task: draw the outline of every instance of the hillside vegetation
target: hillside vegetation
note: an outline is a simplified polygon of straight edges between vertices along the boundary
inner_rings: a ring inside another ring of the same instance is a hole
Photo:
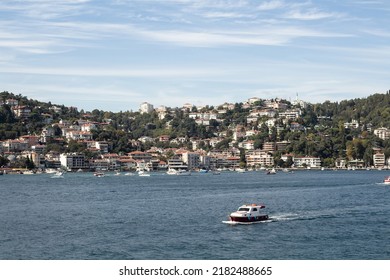
[[[213,119],[206,125],[196,123],[195,119],[189,117],[189,112],[212,112],[217,113],[222,107],[207,106],[201,109],[194,107],[188,111],[181,108],[167,108],[168,113],[161,119],[156,111],[146,114],[130,111],[122,112],[114,112],[95,110],[89,112],[70,107],[32,100],[21,95],[17,95],[4,91],[0,95],[0,141],[17,138],[24,135],[40,135],[44,127],[51,126],[57,129],[56,136],[64,137],[58,129],[58,124],[61,119],[76,124],[81,120],[86,120],[105,125],[98,125],[96,129],[92,131],[94,141],[108,141],[110,145],[110,152],[121,153],[127,153],[136,150],[146,150],[153,146],[162,148],[181,147],[192,149],[191,140],[197,140],[201,149],[208,151],[215,149],[227,149],[233,146],[239,147],[240,143],[247,141],[254,141],[254,149],[262,149],[264,142],[275,142],[288,141],[287,149],[273,153],[277,164],[280,163],[282,154],[290,153],[295,155],[320,157],[324,166],[333,166],[337,158],[362,159],[368,165],[372,165],[372,156],[377,151],[383,151],[388,158],[390,154],[390,142],[379,138],[373,134],[374,129],[382,127],[390,128],[390,92],[383,94],[378,93],[365,98],[360,98],[335,102],[328,101],[316,104],[295,105],[285,100],[281,101],[287,105],[287,109],[300,109],[301,115],[295,119],[287,119],[278,118],[280,109],[277,113],[275,126],[266,126],[267,117],[260,117],[254,122],[248,123],[247,118],[253,110],[259,110],[263,108],[263,101],[247,106],[243,103],[236,103],[233,107],[218,115],[218,120]],[[17,100],[19,106],[26,106],[32,109],[28,117],[22,118],[15,116],[11,106],[6,103],[10,99]],[[85,145],[66,140],[66,145],[60,148],[61,151],[73,151],[84,152]],[[149,137],[155,139],[162,135],[168,135],[170,140],[180,138],[185,140],[173,142],[161,142],[157,140],[150,142],[143,142],[137,141],[142,137]],[[254,135],[241,137],[234,142],[232,137],[237,128],[243,131],[254,130],[258,131]],[[206,140],[217,137],[221,138],[218,144],[213,147]],[[354,128],[345,125],[354,121],[358,122],[358,127]],[[51,119],[50,123],[46,122],[49,115]],[[291,129],[298,124],[299,129]]]

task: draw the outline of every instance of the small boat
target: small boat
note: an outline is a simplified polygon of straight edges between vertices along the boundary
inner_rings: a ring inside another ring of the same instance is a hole
[[[63,173],[64,172],[58,171],[57,172],[53,174],[50,178],[55,178],[53,179],[60,178],[64,178]]]
[[[388,176],[384,179],[383,183],[386,184],[390,184],[390,176]]]
[[[166,173],[166,174],[171,175],[177,175],[178,171],[174,169],[169,169]]]
[[[238,208],[238,210],[234,212],[229,215],[229,220],[231,220],[226,223],[235,224],[242,224],[255,223],[267,220],[269,219],[269,215],[262,213],[262,209],[266,208],[265,207],[264,205],[252,204],[245,204]]]
[[[178,170],[176,173],[177,176],[189,176],[191,175],[191,171],[183,170]]]
[[[268,175],[272,175],[276,174],[276,171],[274,167],[273,169],[269,170],[268,170],[266,174]]]
[[[206,169],[199,169],[199,171],[197,172],[202,173],[208,173],[208,170]]]
[[[123,175],[128,176],[133,176],[136,174],[132,172],[128,172]]]
[[[101,172],[96,172],[95,171],[94,176],[99,177],[104,177],[105,175],[105,173]]]
[[[138,175],[142,177],[149,177],[150,175],[150,174],[146,172],[141,170],[141,171],[138,172]]]

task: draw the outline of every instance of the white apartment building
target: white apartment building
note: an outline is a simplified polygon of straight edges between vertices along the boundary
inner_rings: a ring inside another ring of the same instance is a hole
[[[263,167],[270,166],[274,166],[274,160],[272,155],[263,150],[254,150],[246,152],[246,156],[247,165],[248,167],[259,166],[265,166]]]
[[[381,153],[378,153],[373,155],[373,159],[374,167],[377,168],[383,168],[385,164],[385,154]]]
[[[149,102],[143,102],[140,106],[140,110],[141,114],[147,113],[151,113],[154,109],[153,105],[148,103]]]
[[[296,167],[304,167],[304,165],[311,168],[320,168],[321,166],[321,162],[320,158],[316,157],[310,157],[306,156],[308,157],[294,157],[293,159],[295,168]]]
[[[301,114],[300,110],[287,110],[284,112],[279,113],[279,117],[289,119],[297,119]]]
[[[375,135],[383,140],[387,140],[390,139],[390,130],[387,128],[382,127],[382,128],[375,129],[374,132]]]
[[[345,124],[344,122],[344,127],[347,128],[351,128],[355,129],[359,128],[359,122],[356,120],[352,120],[352,122],[350,123],[346,122]]]
[[[85,160],[85,156],[81,154],[61,154],[60,157],[61,166],[62,166],[68,169],[77,169],[84,168],[86,167]]]

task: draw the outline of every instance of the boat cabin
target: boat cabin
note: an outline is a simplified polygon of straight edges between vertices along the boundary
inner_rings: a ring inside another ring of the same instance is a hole
[[[261,211],[259,210],[266,207],[263,205],[251,204],[249,205],[243,205],[236,211],[239,212],[256,212]]]

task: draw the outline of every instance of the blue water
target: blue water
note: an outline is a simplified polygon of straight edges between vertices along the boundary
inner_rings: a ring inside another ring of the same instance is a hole
[[[390,187],[380,183],[388,172],[372,171],[301,171],[293,173],[279,173],[275,175],[266,175],[262,172],[224,173],[218,176],[210,174],[194,174],[190,176],[169,176],[162,173],[154,174],[150,177],[126,176],[109,176],[98,178],[89,173],[65,174],[65,179],[52,179],[49,174],[33,175],[0,175],[0,259],[197,259],[365,259],[390,259]],[[232,226],[222,223],[233,210],[245,203],[264,203],[271,220],[260,224]]]

